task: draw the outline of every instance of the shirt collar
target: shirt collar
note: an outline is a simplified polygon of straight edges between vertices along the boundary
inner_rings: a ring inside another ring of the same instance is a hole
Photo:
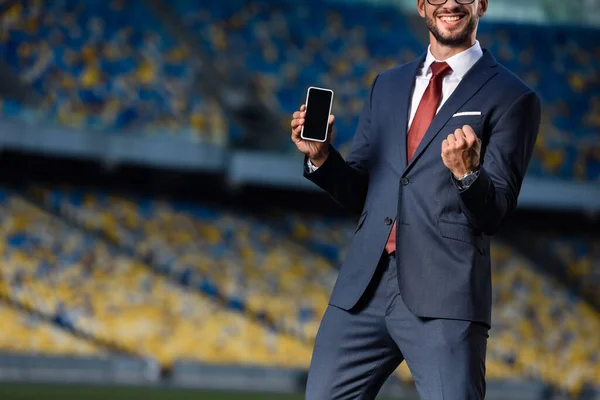
[[[482,56],[483,52],[481,48],[480,43],[476,40],[474,45],[468,49],[449,58],[444,61],[451,67],[453,75],[461,79]],[[423,75],[428,76],[432,73],[430,67],[434,61],[441,61],[435,59],[431,52],[431,46],[429,44],[426,58],[423,67]]]

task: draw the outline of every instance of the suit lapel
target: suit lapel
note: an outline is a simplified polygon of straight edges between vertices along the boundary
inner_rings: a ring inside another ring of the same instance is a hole
[[[401,173],[406,165],[407,161],[406,145],[406,141],[409,113],[415,81],[416,75],[425,58],[425,54],[418,59],[410,63],[405,65],[404,69],[398,74],[398,80],[394,82],[391,92],[392,99],[391,103],[398,112],[393,112],[394,127],[393,131],[396,142],[397,155],[396,159],[400,160],[400,167],[398,172]]]
[[[425,149],[429,144],[438,134],[455,112],[477,93],[482,86],[498,72],[493,69],[497,64],[493,56],[485,49],[481,58],[464,77],[452,94],[444,104],[436,115],[429,127],[415,152],[413,157],[402,174],[404,176],[409,171]],[[406,160],[406,153],[403,158]]]

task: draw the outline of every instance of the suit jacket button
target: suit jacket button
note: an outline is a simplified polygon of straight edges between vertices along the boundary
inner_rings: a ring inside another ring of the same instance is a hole
[[[389,217],[385,217],[384,222],[387,225],[391,225],[392,223],[392,219]]]
[[[404,186],[407,186],[409,183],[409,179],[405,177],[404,176],[401,180],[401,184]]]

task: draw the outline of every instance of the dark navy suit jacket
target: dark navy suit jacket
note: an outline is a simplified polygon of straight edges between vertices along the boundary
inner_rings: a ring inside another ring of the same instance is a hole
[[[305,168],[304,176],[323,189],[338,203],[349,210],[361,214],[330,299],[330,304],[348,310],[357,303],[370,281],[381,257],[391,228],[391,220],[397,219],[396,256],[400,293],[410,311],[419,317],[471,320],[491,325],[491,305],[490,236],[496,233],[515,209],[522,182],[537,138],[541,114],[539,98],[524,82],[498,63],[488,50],[466,75],[436,115],[411,161],[407,163],[406,146],[408,114],[416,75],[425,57],[386,71],[376,77],[364,105],[350,152],[346,162],[333,146],[326,161],[312,174]],[[468,189],[461,192],[441,158],[442,142],[451,132],[469,124],[482,141],[481,171],[477,179]],[[456,112],[480,111],[481,115],[453,116]]]

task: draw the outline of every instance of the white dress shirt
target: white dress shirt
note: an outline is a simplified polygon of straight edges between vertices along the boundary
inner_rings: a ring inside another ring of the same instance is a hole
[[[442,96],[439,107],[436,112],[437,113],[459,84],[464,76],[483,55],[480,43],[476,40],[474,45],[468,49],[449,58],[444,60],[453,70],[444,76],[442,86]],[[435,59],[431,52],[431,45],[429,45],[426,58],[423,64],[417,73],[410,108],[410,115],[407,128],[407,132],[411,125],[419,104],[431,78],[432,73],[430,67],[434,61],[441,61]],[[314,172],[317,168],[308,160],[307,165],[310,172]]]
[[[477,61],[483,56],[483,52],[478,41],[468,49],[445,60],[452,70],[444,76],[442,86],[442,97],[437,112],[458,86],[462,79]],[[410,109],[410,116],[407,128],[407,132],[411,125],[419,104],[432,76],[431,67],[432,63],[436,61],[441,61],[435,59],[430,50],[431,46],[429,45],[426,58],[422,66],[417,73]]]

